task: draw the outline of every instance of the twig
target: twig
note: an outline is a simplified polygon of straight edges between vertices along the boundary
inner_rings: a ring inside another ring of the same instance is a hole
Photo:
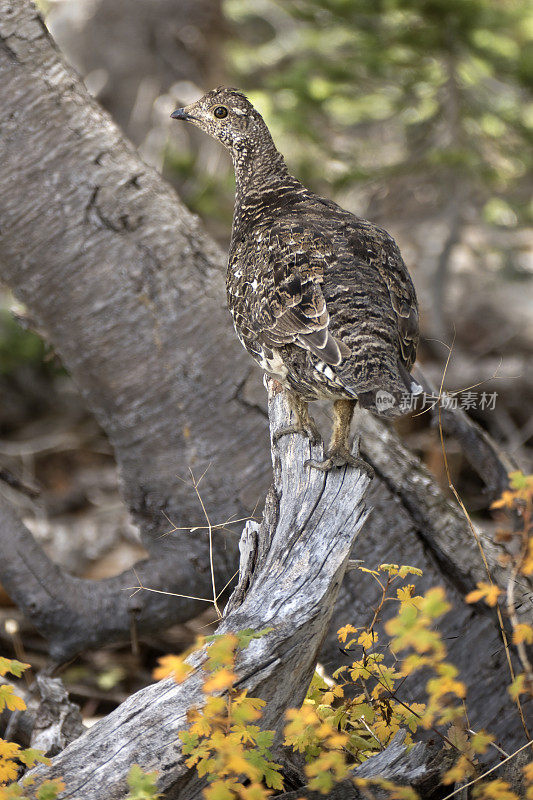
[[[143,585],[134,567],[131,567],[136,577],[139,582],[139,586],[127,587],[123,587],[127,590],[135,590],[130,597],[134,597],[138,592],[142,590],[163,595],[178,597],[180,598],[196,600],[210,603],[214,603],[212,599],[186,595],[159,590],[147,587]]]
[[[516,629],[519,623],[514,602],[514,592],[521,559],[514,567],[511,571],[507,587],[507,610],[513,629]],[[533,688],[533,668],[529,659],[525,645],[523,640],[514,642],[517,648],[520,660],[527,678],[528,684]]]
[[[239,570],[236,570],[217,595],[215,599],[192,596],[150,588],[143,585],[134,567],[132,569],[139,582],[139,586],[124,587],[124,590],[134,590],[132,595],[129,596],[132,597],[140,591],[143,590],[149,592],[180,598],[197,600],[209,603],[215,605],[226,589],[238,574]]]
[[[172,526],[172,529],[160,535],[158,538],[162,538],[179,531],[187,531],[191,533],[203,530],[209,530],[209,526],[205,525],[187,526],[176,526],[165,511],[161,511],[163,515]],[[255,509],[251,516],[233,519],[231,515],[225,522],[210,525],[212,530],[225,530],[227,526],[251,520],[255,520]]]
[[[195,480],[194,475],[191,468],[189,468],[195,491],[205,516],[208,528],[209,546],[209,555],[213,596],[213,604],[219,618],[221,619],[222,615],[217,603],[217,597],[214,571],[212,526],[203,501],[200,494],[198,487],[208,468],[207,466],[199,481]]]
[[[484,773],[445,796],[442,800],[448,800],[456,795],[463,790],[468,788],[500,767],[514,757],[519,753],[533,744],[531,740],[499,763],[495,765]]]
[[[448,485],[460,507],[468,523],[470,529],[474,537],[481,555],[489,581],[491,586],[495,586],[491,573],[486,555],[479,536],[474,526],[467,510],[452,481],[444,441],[444,436],[442,422],[442,408],[440,402],[438,405],[438,419],[439,433],[443,458]],[[510,654],[510,650],[507,636],[504,628],[503,619],[499,605],[496,605],[496,611],[500,630],[505,650],[508,665],[513,683],[515,679],[515,674]],[[454,329],[454,337],[448,355],[443,372],[439,389],[439,399],[441,396],[445,378],[451,357],[455,340],[456,334]],[[525,719],[520,699],[518,695],[515,700],[526,736],[530,741],[530,734]]]
[[[498,745],[494,742],[490,742],[489,744],[505,757],[510,757],[508,753],[505,751]],[[475,731],[469,727],[468,726],[467,731],[467,732],[473,735],[477,735],[476,731]]]

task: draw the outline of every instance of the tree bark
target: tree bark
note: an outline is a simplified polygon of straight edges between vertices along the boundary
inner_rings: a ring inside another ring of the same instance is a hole
[[[4,107],[0,127],[0,277],[25,304],[41,330],[55,347],[113,444],[120,469],[124,498],[140,529],[144,546],[159,565],[150,587],[208,598],[211,591],[206,530],[161,537],[171,528],[206,524],[188,471],[203,477],[202,490],[213,523],[247,515],[268,484],[268,443],[265,416],[240,401],[239,390],[252,368],[230,328],[224,308],[223,255],[155,172],[144,165],[110,119],[89,96],[73,72],[63,64],[34,6],[27,0],[0,0],[0,96]],[[94,629],[86,644],[129,637],[132,610],[142,631],[151,621],[159,626],[191,617],[200,604],[141,592],[132,609],[123,590],[136,582],[130,571],[112,584],[119,618],[100,635]],[[216,531],[215,550],[218,588],[235,572],[237,538]],[[55,658],[66,658],[84,642],[56,638],[51,641]],[[11,520],[3,534],[15,536],[21,529]],[[38,626],[41,618],[25,605]],[[88,608],[98,601],[87,596]]]

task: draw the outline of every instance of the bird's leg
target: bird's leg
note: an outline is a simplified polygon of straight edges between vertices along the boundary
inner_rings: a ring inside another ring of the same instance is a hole
[[[347,465],[356,467],[364,471],[371,479],[374,475],[374,470],[362,458],[352,455],[349,444],[350,432],[350,426],[357,401],[346,399],[334,400],[333,410],[334,414],[332,434],[329,446],[326,452],[324,461],[320,462],[313,460],[308,460],[305,464],[323,471],[327,471],[332,468]]]
[[[289,434],[300,433],[308,437],[313,445],[318,444],[321,440],[320,433],[314,421],[308,411],[308,403],[299,396],[291,392],[286,390],[287,395],[291,409],[296,415],[297,421],[293,424],[280,429],[273,434],[273,441],[275,445],[282,436]]]

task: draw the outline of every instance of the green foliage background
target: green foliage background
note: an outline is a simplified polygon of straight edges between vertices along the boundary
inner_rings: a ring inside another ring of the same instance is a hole
[[[387,189],[389,207],[414,213],[408,194],[417,193],[420,201],[413,206],[427,215],[454,199],[481,221],[497,226],[512,227],[532,221],[533,209],[530,192],[533,121],[533,3],[516,0],[256,0],[253,4],[243,0],[225,0],[224,9],[233,31],[226,51],[231,81],[247,92],[263,114],[293,171],[318,190],[335,196],[363,186],[365,197],[353,196],[350,203],[363,211]],[[201,214],[211,215],[223,205],[222,218],[231,218],[231,191],[224,176],[218,181],[206,175],[187,200]],[[173,162],[182,174],[201,173],[202,165]]]

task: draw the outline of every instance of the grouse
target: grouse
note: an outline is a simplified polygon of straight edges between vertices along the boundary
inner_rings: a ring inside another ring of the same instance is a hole
[[[172,118],[188,121],[219,140],[231,152],[236,176],[236,195],[226,284],[229,308],[239,340],[260,366],[285,386],[298,423],[278,432],[277,436],[298,430],[307,434],[316,443],[320,438],[315,424],[308,412],[308,402],[323,398],[333,400],[334,419],[331,440],[323,461],[308,461],[311,466],[324,470],[350,463],[371,472],[368,464],[351,454],[349,443],[350,424],[357,403],[379,415],[392,416],[402,413],[400,399],[406,392],[417,394],[422,390],[409,373],[415,360],[418,340],[418,313],[415,289],[395,241],[386,231],[313,193],[289,173],[282,155],[278,152],[263,118],[240,91],[219,86],[197,101],[172,113]]]

